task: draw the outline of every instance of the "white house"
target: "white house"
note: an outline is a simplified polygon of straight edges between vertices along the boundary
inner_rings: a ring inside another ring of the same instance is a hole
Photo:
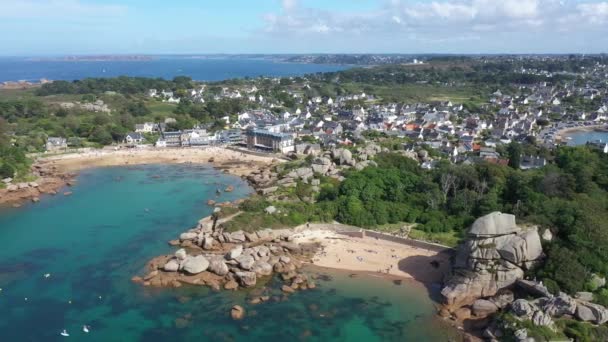
[[[143,142],[145,140],[142,134],[137,132],[133,132],[127,134],[124,140],[124,142],[131,145],[134,144],[139,144]]]
[[[142,124],[136,124],[135,127],[135,132],[140,133],[145,132],[150,133],[148,132],[153,132],[155,128],[155,124],[150,122],[146,122]]]

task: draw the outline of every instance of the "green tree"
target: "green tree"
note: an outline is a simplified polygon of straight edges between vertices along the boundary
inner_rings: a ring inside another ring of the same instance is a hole
[[[516,142],[512,142],[508,145],[507,150],[509,161],[509,166],[515,169],[519,169],[521,162],[521,160],[522,148],[520,144]]]

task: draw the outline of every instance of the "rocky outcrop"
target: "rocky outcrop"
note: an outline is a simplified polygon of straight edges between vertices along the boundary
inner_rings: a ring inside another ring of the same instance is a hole
[[[467,304],[473,303],[476,299],[494,296],[499,290],[509,287],[524,276],[524,271],[530,267],[542,257],[542,249],[539,235],[536,227],[527,228],[525,229],[516,225],[514,215],[494,212],[476,220],[468,232],[468,238],[459,249],[455,262],[453,276],[447,283],[442,292],[447,304],[454,308]]]
[[[209,262],[202,254],[197,256],[191,256],[187,258],[181,263],[180,268],[187,272],[191,274],[197,274],[206,271],[209,266]]]
[[[213,273],[220,276],[224,276],[229,273],[229,269],[223,258],[219,257],[212,257],[214,258],[210,258],[208,270]]]
[[[493,302],[489,300],[482,299],[478,299],[473,303],[472,308],[472,312],[475,316],[480,317],[486,317],[495,313],[499,310],[499,307]]]
[[[608,322],[608,309],[607,309],[600,305],[588,302],[577,300],[576,312],[576,316],[579,320],[584,321],[590,322],[596,324],[603,324]]]
[[[336,149],[332,152],[332,156],[335,162],[339,164],[339,165],[343,165],[354,166],[356,162],[353,158],[352,152],[346,149]]]
[[[183,246],[172,255],[156,257],[149,264],[149,273],[143,277],[137,277],[144,286],[159,286],[179,287],[183,283],[194,285],[205,285],[217,290],[221,289],[234,290],[256,286],[260,278],[270,276],[274,273],[280,274],[285,284],[294,290],[315,288],[315,284],[297,271],[301,266],[301,260],[309,258],[312,254],[305,255],[305,251],[313,253],[314,249],[304,248],[293,241],[293,232],[289,230],[278,232],[268,229],[247,233],[242,231],[230,232],[221,232],[221,228],[214,230],[211,217],[200,220],[197,227],[181,235],[181,239],[172,244]]]
[[[230,250],[229,254],[228,255],[228,259],[230,260],[238,258],[242,253],[243,251],[243,246],[241,245],[237,245],[237,246]]]
[[[577,307],[576,301],[565,293],[561,293],[557,296],[549,298],[545,298],[538,303],[542,303],[542,310],[547,314],[553,317],[561,317],[566,315],[571,316],[575,314]]]
[[[515,317],[520,320],[527,320],[538,326],[546,326],[554,329],[554,318],[573,317],[579,320],[593,323],[594,324],[603,324],[608,322],[608,310],[600,305],[579,299],[575,299],[564,293],[560,293],[556,296],[542,297],[533,300],[521,299],[514,300],[508,308]]]

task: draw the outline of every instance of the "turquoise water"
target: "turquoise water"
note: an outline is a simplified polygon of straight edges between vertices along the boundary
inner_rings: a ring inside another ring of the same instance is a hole
[[[582,131],[578,132],[574,132],[567,135],[567,136],[573,138],[567,142],[569,146],[575,146],[584,145],[588,142],[591,142],[599,140],[603,142],[608,142],[608,132],[603,132],[595,131],[587,132]]]
[[[0,212],[0,239],[3,243],[0,253],[0,341],[52,341],[57,340],[100,341],[258,341],[280,338],[316,341],[439,341],[447,339],[447,332],[434,321],[434,309],[423,287],[399,284],[365,275],[352,279],[345,272],[310,270],[321,275],[316,289],[297,293],[284,300],[278,289],[280,282],[273,278],[266,285],[274,300],[255,306],[247,304],[247,292],[213,292],[205,288],[152,289],[131,283],[130,278],[143,272],[146,262],[154,256],[173,251],[166,243],[211,211],[205,201],[216,197],[215,190],[232,184],[235,192],[220,194],[220,201],[232,200],[246,196],[252,190],[239,178],[227,175],[206,166],[152,166],[106,168],[84,171],[79,177],[72,196],[46,197],[39,203]],[[232,321],[227,312],[236,303],[243,305],[248,312],[243,321]],[[91,325],[91,332],[85,335],[80,328],[85,324]],[[66,339],[58,334],[65,328],[72,335]]]

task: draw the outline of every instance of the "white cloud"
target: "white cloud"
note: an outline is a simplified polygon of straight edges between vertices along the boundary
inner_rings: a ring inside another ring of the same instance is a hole
[[[295,9],[298,5],[298,4],[297,0],[282,0],[282,5],[283,9],[287,12],[289,12]]]
[[[415,32],[418,36],[430,34],[440,37],[448,37],[452,34],[461,37],[475,32],[520,33],[545,31],[548,35],[555,30],[558,25],[561,29],[582,30],[608,22],[608,2],[591,1],[580,4],[573,0],[436,0],[429,2],[418,0],[405,1],[395,0],[378,0],[377,10],[363,12],[331,11],[304,7],[307,3],[294,0],[283,0],[282,4],[283,12],[265,16],[265,31],[283,35],[300,35],[314,33],[340,32],[342,34],[367,32],[371,34],[386,34],[386,35]]]
[[[601,2],[597,3],[586,3],[577,5],[577,8],[581,16],[588,21],[593,24],[604,24],[608,22],[608,2]]]

